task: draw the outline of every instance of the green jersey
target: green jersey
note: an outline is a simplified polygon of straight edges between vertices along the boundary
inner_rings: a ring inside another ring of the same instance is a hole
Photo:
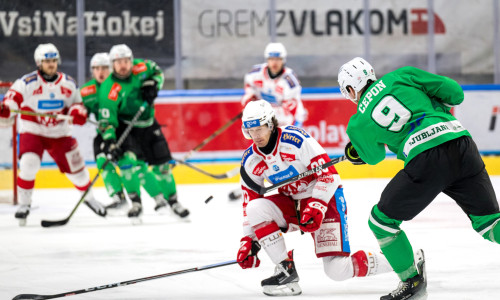
[[[102,83],[98,91],[99,107],[98,119],[101,127],[104,131],[103,136],[104,140],[111,139],[116,139],[116,134],[115,130],[121,122],[127,123],[131,121],[136,113],[144,102],[141,91],[142,84],[145,80],[154,79],[158,85],[158,90],[162,87],[164,80],[163,72],[153,61],[140,59],[134,59],[131,75],[125,79],[121,79],[112,74]],[[154,121],[154,106],[147,106],[136,123],[134,127],[148,127],[152,125]]]
[[[464,136],[470,136],[470,134],[450,112],[450,108],[461,103],[464,99],[463,91],[457,82],[449,78],[437,75],[412,67],[404,67],[387,74],[369,86],[359,100],[356,113],[351,117],[347,129],[347,133],[354,147],[365,162],[374,165],[384,160],[386,152],[385,145],[393,152],[397,154],[397,158],[403,160],[406,164],[419,153],[448,141]]]
[[[98,111],[99,107],[98,100],[98,91],[100,84],[94,79],[92,79],[84,84],[80,89],[80,91],[83,103],[87,110],[88,110],[89,114],[94,114],[97,120],[98,118]]]

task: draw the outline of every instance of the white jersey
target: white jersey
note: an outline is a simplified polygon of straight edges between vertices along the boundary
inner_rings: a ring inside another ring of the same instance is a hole
[[[242,105],[245,105],[249,101],[257,99],[263,99],[269,102],[275,109],[276,115],[280,126],[285,125],[294,125],[301,127],[307,116],[306,110],[304,108],[301,98],[301,88],[299,80],[292,69],[285,67],[283,73],[278,77],[273,79],[269,76],[267,63],[255,65],[250,72],[245,75],[244,84],[245,94],[242,99]]]
[[[330,159],[321,145],[304,130],[294,126],[278,127],[278,135],[276,144],[271,154],[263,154],[254,143],[245,151],[242,158],[242,167],[246,175],[242,175],[241,182],[244,200],[244,228],[245,234],[250,235],[251,231],[246,220],[246,204],[254,199],[263,197],[251,189],[253,185],[264,187],[264,181],[275,184],[330,161]],[[313,198],[321,200],[328,204],[340,184],[340,178],[334,166],[332,166],[319,172],[291,183],[278,189],[278,193],[288,196],[295,200]]]
[[[14,82],[5,96],[4,103],[12,109],[48,114],[67,114],[71,106],[82,105],[82,100],[77,86],[75,80],[66,74],[58,71],[58,78],[52,82],[48,82],[36,71],[25,75]],[[29,133],[50,138],[55,138],[71,136],[71,126],[67,120],[58,120],[54,118],[21,114],[20,119],[20,133]]]

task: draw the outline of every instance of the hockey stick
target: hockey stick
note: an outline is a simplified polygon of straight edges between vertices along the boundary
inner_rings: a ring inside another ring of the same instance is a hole
[[[107,165],[111,161],[109,157],[107,157],[106,160],[93,179],[88,187],[81,196],[79,200],[69,215],[65,219],[52,221],[50,220],[41,220],[41,227],[46,227],[61,226],[67,224],[70,219],[76,211],[79,206],[84,200],[86,196],[101,174]],[[124,142],[127,137],[131,131],[134,125],[142,114],[148,102],[144,102],[143,104],[136,113],[133,118],[124,131],[117,142],[115,147],[119,148]]]
[[[222,262],[209,265],[182,270],[172,272],[163,274],[146,277],[115,283],[98,286],[94,287],[67,292],[58,294],[50,295],[28,294],[20,294],[14,297],[12,300],[38,300],[58,298],[97,291],[112,288],[129,285],[146,281],[153,280],[176,275],[193,272],[200,271],[236,264],[237,262],[235,259],[230,261]]]
[[[181,160],[174,159],[175,161],[188,167],[203,174],[216,179],[223,179],[230,178],[238,174],[239,170],[239,167],[228,171],[226,173],[220,174],[213,174],[199,168],[185,161]]]
[[[22,110],[11,109],[10,111],[16,113],[23,115],[36,116],[52,118],[54,118],[57,120],[65,120],[72,121],[73,117],[68,115],[56,114],[40,113]],[[98,123],[87,118],[86,122],[88,122],[94,125],[98,125]]]
[[[243,168],[240,169],[240,173],[245,183],[253,190],[259,194],[262,195],[286,185],[311,175],[322,170],[347,159],[346,155],[333,159],[326,163],[313,168],[297,175],[268,187],[263,187],[254,182],[248,175]]]
[[[186,154],[182,160],[183,161],[185,161],[190,157],[196,152],[198,151],[217,136],[227,129],[231,125],[242,117],[242,112],[240,112],[221,127],[214,132],[208,137],[206,138],[199,144],[188,153]]]

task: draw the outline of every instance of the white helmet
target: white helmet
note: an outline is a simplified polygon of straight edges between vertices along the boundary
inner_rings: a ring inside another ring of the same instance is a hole
[[[133,62],[133,55],[132,51],[127,45],[123,44],[113,45],[109,52],[110,60],[113,61],[117,59],[124,58],[130,58]]]
[[[46,43],[48,44],[41,44],[36,47],[34,54],[34,59],[36,63],[37,66],[41,66],[42,60],[49,59],[57,59],[59,65],[61,62],[61,60],[58,49],[51,43]]]
[[[264,57],[267,59],[272,57],[276,57],[281,58],[285,61],[287,56],[287,52],[283,44],[281,43],[269,43],[266,47],[264,53]]]
[[[339,70],[338,76],[338,80],[340,87],[340,89],[345,98],[349,99],[357,104],[357,100],[350,97],[347,88],[349,85],[353,88],[356,93],[366,86],[369,80],[376,81],[375,73],[373,68],[367,61],[360,57],[357,57],[341,66]]]
[[[270,103],[264,100],[256,100],[254,101],[250,101],[245,107],[243,111],[242,120],[242,131],[244,136],[248,139],[252,139],[248,131],[250,128],[262,126],[267,124],[271,131],[273,128],[273,117],[275,117],[275,113],[273,108]]]
[[[92,73],[92,68],[100,66],[106,66],[110,68],[111,66],[110,58],[109,57],[108,53],[104,52],[100,52],[102,53],[97,53],[92,56],[90,63],[90,70]]]

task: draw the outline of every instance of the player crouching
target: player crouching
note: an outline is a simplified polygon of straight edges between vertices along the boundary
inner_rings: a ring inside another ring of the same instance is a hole
[[[275,184],[330,161],[330,159],[318,142],[302,129],[293,126],[279,127],[272,106],[264,100],[257,100],[247,104],[243,112],[242,123],[242,130],[245,137],[253,140],[253,144],[243,153],[241,172],[241,181],[244,198],[243,207],[244,222],[243,227],[245,236],[241,240],[240,248],[237,255],[237,261],[243,269],[259,266],[260,261],[257,254],[262,247],[276,266],[274,275],[261,282],[264,294],[271,296],[300,295],[302,291],[299,285],[299,276],[293,258],[293,251],[287,251],[283,233],[300,230],[311,234],[315,243],[316,256],[323,259],[324,271],[331,280],[341,281],[354,277],[363,277],[391,271],[391,267],[383,256],[367,251],[362,250],[351,255],[347,223],[347,209],[339,174],[333,166],[289,184],[278,189],[278,194],[268,196],[260,195],[257,191],[264,186],[264,181]]]

